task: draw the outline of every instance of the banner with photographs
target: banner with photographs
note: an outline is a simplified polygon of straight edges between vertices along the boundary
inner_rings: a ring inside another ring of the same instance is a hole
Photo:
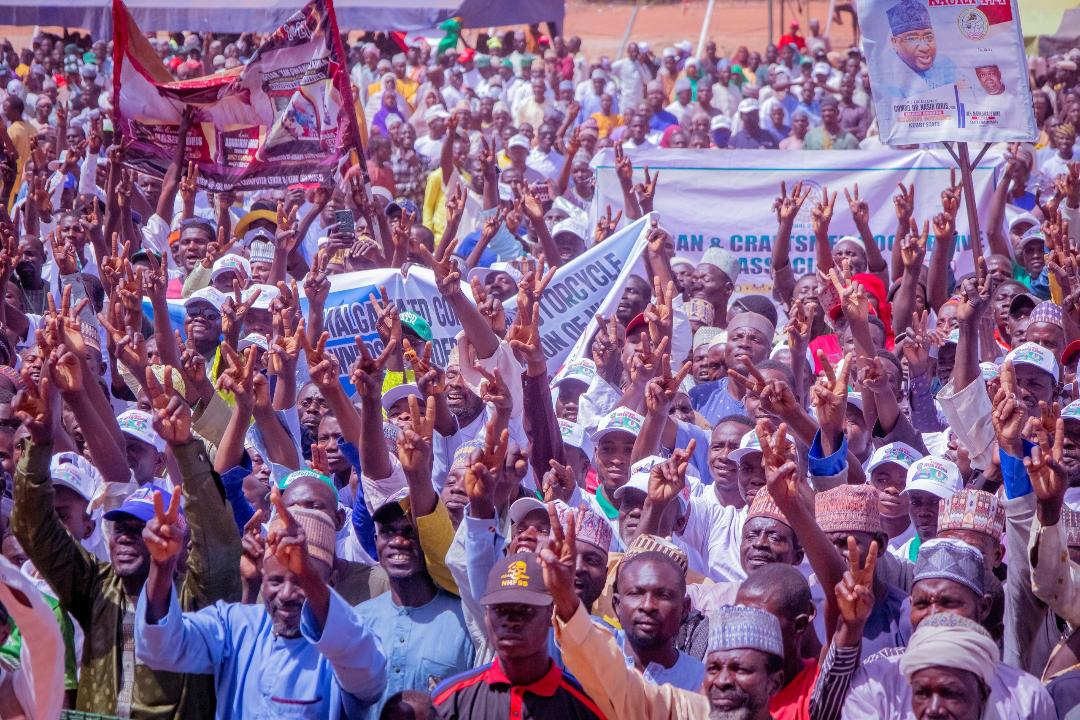
[[[1037,132],[1031,101],[1025,52],[1016,0],[858,0],[863,47],[869,66],[873,98],[882,139],[892,146],[943,141],[997,142],[1035,140]]]
[[[207,191],[255,190],[301,183],[316,183],[330,174],[350,146],[355,120],[347,66],[331,0],[313,0],[267,37],[245,65],[192,79],[175,81],[120,0],[114,0],[114,92],[118,130],[130,144],[125,163],[142,172],[161,177],[174,157],[182,115],[187,107],[192,114],[186,157],[199,167],[198,187]]]

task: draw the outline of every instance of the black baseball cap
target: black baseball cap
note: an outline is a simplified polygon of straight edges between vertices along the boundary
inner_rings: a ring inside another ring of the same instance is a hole
[[[503,604],[521,604],[537,606],[551,605],[553,600],[544,583],[542,569],[535,553],[522,552],[506,556],[496,563],[489,574],[485,594],[479,602],[485,606]]]

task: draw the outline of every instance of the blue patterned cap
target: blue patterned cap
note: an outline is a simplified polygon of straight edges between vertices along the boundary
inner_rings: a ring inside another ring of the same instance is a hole
[[[709,636],[707,652],[741,649],[752,649],[784,658],[781,629],[778,620],[772,613],[753,607],[730,605],[725,605],[709,616]]]
[[[925,579],[946,579],[962,585],[972,590],[978,596],[984,595],[984,559],[980,550],[964,542],[955,539],[935,538],[922,544],[914,569],[913,584]]]
[[[901,0],[903,1],[891,7],[886,11],[891,33],[895,36],[912,31],[932,29],[930,17],[925,4],[916,0]]]

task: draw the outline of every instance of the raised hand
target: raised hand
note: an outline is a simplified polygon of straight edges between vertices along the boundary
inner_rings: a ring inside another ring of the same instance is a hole
[[[907,227],[912,217],[914,211],[915,193],[915,186],[913,182],[906,188],[902,183],[898,183],[898,194],[893,197],[894,207],[899,226]]]
[[[805,482],[800,479],[797,464],[793,456],[793,449],[787,437],[787,424],[781,423],[774,433],[772,423],[762,417],[756,424],[755,431],[762,449],[762,460],[765,471],[767,488],[774,501],[781,507],[789,507],[803,499],[808,489]]]
[[[558,516],[554,503],[548,503],[548,512],[550,523],[550,533],[547,543],[540,551],[539,558],[543,568],[543,576],[546,588],[553,598],[557,612],[563,621],[568,621],[575,611],[580,601],[575,590],[576,570],[576,531],[577,519],[573,513],[569,513],[565,530]]]
[[[913,314],[912,323],[906,330],[906,339],[902,346],[902,355],[908,366],[909,375],[916,377],[923,375],[927,371],[929,364],[929,352],[930,348],[941,344],[940,334],[927,330],[928,318],[928,311],[924,310],[921,314],[917,312]]]
[[[900,255],[905,270],[917,275],[922,266],[926,251],[929,234],[929,221],[924,221],[921,235],[916,221],[912,218],[909,222],[910,230],[900,241]]]
[[[549,465],[550,469],[544,474],[541,483],[545,503],[560,500],[565,503],[569,504],[576,486],[570,467],[560,463],[553,459],[549,459]]]
[[[648,166],[643,167],[644,177],[644,183],[639,183],[634,185],[634,191],[638,197],[639,204],[643,212],[650,212],[653,208],[656,187],[660,174],[658,170],[655,175],[651,176]]]
[[[303,284],[304,293],[310,304],[321,308],[327,300],[331,285],[328,276],[328,267],[332,254],[321,248],[316,255],[307,275],[304,277]]]
[[[179,191],[183,201],[186,206],[194,206],[198,187],[197,184],[199,172],[198,167],[194,161],[188,161],[187,172],[179,184]]]
[[[245,525],[241,536],[242,546],[242,554],[240,560],[240,576],[245,582],[256,584],[261,581],[263,558],[266,552],[266,542],[262,532],[263,511],[260,507],[252,516]]]
[[[647,412],[658,415],[666,416],[683,381],[692,368],[692,363],[688,361],[682,366],[677,374],[672,377],[670,365],[670,356],[665,354],[661,358],[660,375],[650,380],[646,386],[645,395]]]
[[[844,190],[850,213],[857,227],[869,226],[869,206],[865,199],[860,199],[858,185],[856,182],[853,189],[853,194],[846,189]]]
[[[860,554],[856,539],[850,535],[847,539],[848,549],[848,569],[835,589],[838,608],[841,617],[849,627],[862,628],[876,604],[873,593],[874,575],[879,549],[876,541],[871,541],[865,562],[860,562]]]
[[[425,246],[420,245],[417,249],[425,264],[433,270],[437,287],[442,295],[448,299],[462,297],[461,282],[461,274],[452,256],[452,251],[449,247],[442,259],[437,260]]]
[[[953,168],[950,175],[950,185],[946,188],[942,190],[941,196],[942,208],[943,212],[951,218],[954,223],[959,210],[960,201],[962,196],[963,187],[962,183],[958,183],[956,177],[956,170]]]
[[[217,227],[216,240],[208,244],[206,253],[200,262],[205,269],[211,269],[215,261],[228,254],[232,249],[237,239],[227,237],[224,226]]]
[[[774,202],[773,208],[776,213],[778,224],[790,224],[794,222],[804,203],[811,193],[811,188],[807,187],[804,190],[802,181],[797,182],[788,196],[785,181],[781,181],[780,195]]]
[[[961,283],[960,292],[962,301],[957,306],[957,319],[960,324],[967,324],[976,323],[982,318],[991,297],[991,279],[987,273],[984,259],[980,257],[977,262],[975,278],[967,278]]]
[[[153,428],[170,445],[176,446],[185,444],[191,440],[191,409],[174,385],[174,373],[178,373],[172,366],[165,366],[163,370],[164,385],[160,384],[149,366],[145,371],[145,389],[150,399],[153,410]]]
[[[620,333],[621,328],[614,314],[606,322],[601,316],[597,315],[597,331],[591,344],[591,356],[598,369],[604,378],[613,384],[618,385],[622,374],[622,349],[625,342],[625,335]]]
[[[631,160],[625,153],[621,145],[617,143],[614,147],[615,162],[617,178],[623,186],[628,188],[632,186],[633,176],[633,168]]]
[[[595,228],[594,239],[596,243],[601,242],[611,236],[615,231],[622,217],[623,211],[620,209],[613,217],[611,205],[606,205],[606,215],[600,215]],[[652,244],[650,240],[650,249]]]
[[[675,449],[669,459],[652,467],[648,483],[647,498],[651,503],[659,508],[663,508],[680,495],[686,485],[686,471],[691,457],[696,447],[696,440],[691,439],[685,449]]]
[[[1032,449],[1031,456],[1024,458],[1024,464],[1036,495],[1039,520],[1045,526],[1053,526],[1059,521],[1065,494],[1068,488],[1068,480],[1063,463],[1064,451],[1064,422],[1059,416],[1054,422],[1053,434],[1048,436],[1043,429],[1040,433],[1039,443]]]
[[[849,373],[855,357],[850,354],[845,357],[839,373],[835,374],[823,352],[819,350],[818,358],[825,375],[812,386],[810,393],[810,401],[815,410],[823,435],[827,432],[836,435],[842,433],[846,419],[846,409]]]
[[[505,338],[514,352],[526,365],[530,375],[536,376],[546,371],[546,358],[541,341],[540,328],[540,303],[532,305],[532,313],[519,312],[516,316],[513,323],[508,330]]]
[[[508,386],[503,380],[497,367],[490,373],[479,365],[474,365],[473,369],[484,378],[480,391],[481,399],[486,403],[490,403],[499,411],[509,413],[512,409],[512,400]]]
[[[52,351],[51,358],[49,377],[60,392],[66,394],[78,393],[83,391],[84,374],[83,369],[83,363],[79,355],[69,350],[66,345],[62,344]]]
[[[422,414],[416,396],[409,396],[408,401],[411,427],[403,430],[399,433],[397,441],[397,454],[405,473],[410,474],[430,472],[432,465],[432,440],[435,424],[436,402],[434,396],[427,396]]]
[[[813,228],[816,235],[823,236],[827,236],[838,194],[834,192],[830,198],[827,188],[823,186],[821,199],[816,203],[811,216]]]
[[[384,344],[389,345],[392,341],[396,345],[400,343],[402,335],[402,329],[397,305],[389,300],[385,286],[379,286],[380,295],[378,299],[374,294],[369,294],[369,300],[376,315],[376,329]]]
[[[868,297],[865,289],[860,283],[844,278],[834,266],[829,272],[829,279],[839,299],[841,309],[850,322],[867,322],[870,306]]]
[[[154,516],[146,524],[143,530],[143,538],[152,560],[158,565],[167,565],[175,561],[182,548],[185,534],[185,524],[179,518],[181,487],[177,486],[173,488],[168,512],[164,511],[163,493],[159,491],[154,493]]]
[[[1023,429],[1025,413],[1017,387],[1014,368],[1011,361],[1007,361],[1001,366],[996,390],[993,397],[993,410],[991,418],[1000,448],[1017,457],[1022,457],[1021,433]]]
[[[785,326],[785,333],[787,337],[789,349],[791,349],[794,355],[799,356],[803,354],[810,341],[811,318],[806,309],[802,299],[795,299],[792,303],[788,322]],[[802,349],[802,354],[798,351]]]
[[[350,379],[362,396],[369,400],[378,397],[381,391],[386,363],[396,348],[397,340],[392,340],[384,346],[383,350],[378,356],[373,358],[367,350],[363,340],[360,336],[355,336],[354,341],[358,349],[358,355],[352,367],[350,374]]]
[[[24,366],[21,372],[24,388],[15,397],[12,403],[12,410],[19,422],[28,429],[32,443],[39,445],[51,445],[53,438],[53,424],[54,420],[51,399],[51,381],[49,377],[48,360],[42,368],[39,381],[35,383],[28,369]]]
[[[280,492],[275,484],[271,491],[271,502],[276,512],[270,524],[266,540],[267,551],[292,573],[301,577],[314,575],[315,571],[310,566],[310,558],[307,551],[305,532],[283,503]]]
[[[254,408],[256,399],[254,390],[255,362],[256,358],[254,346],[248,347],[242,357],[227,343],[223,343],[220,348],[229,367],[218,377],[218,391],[234,394],[238,408],[250,414]]]
[[[241,328],[243,319],[261,293],[261,288],[255,288],[249,295],[246,300],[244,299],[239,280],[234,279],[233,286],[233,297],[227,297],[222,307],[222,333],[227,338],[237,339]]]
[[[295,370],[300,351],[303,347],[305,335],[305,320],[301,317],[293,330],[289,330],[291,310],[281,310],[273,317],[273,337],[271,341],[267,364],[268,372],[273,375],[282,375]]]

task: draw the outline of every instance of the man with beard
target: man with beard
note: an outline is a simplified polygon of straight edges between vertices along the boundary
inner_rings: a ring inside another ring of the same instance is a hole
[[[549,653],[549,638],[551,627],[552,597],[545,586],[545,575],[534,553],[517,553],[505,557],[493,567],[488,578],[487,591],[480,601],[484,608],[484,621],[487,633],[494,643],[496,658],[490,663],[447,680],[432,693],[437,716],[445,720],[495,720],[509,717],[524,720],[555,718],[582,720],[605,717],[576,682],[553,662]],[[572,558],[565,574],[566,592],[572,595],[575,609],[581,604],[574,589],[574,562]]]
[[[579,680],[605,716],[622,720],[632,718],[737,718],[749,720],[770,720],[769,699],[782,687],[784,643],[776,616],[756,608],[726,606],[711,619],[704,680],[698,691],[689,691],[669,685],[656,685],[647,681],[637,669],[628,667],[618,643],[608,631],[592,623],[573,590],[574,537],[572,525],[566,532],[556,531],[541,554],[544,579],[554,598],[556,635],[568,670]]]
[[[155,497],[155,512],[143,531],[151,559],[149,576],[136,608],[135,641],[138,656],[151,667],[191,674],[213,674],[218,707],[216,717],[221,719],[273,715],[284,712],[307,718],[355,717],[380,695],[386,681],[386,660],[371,626],[349,607],[328,583],[333,565],[333,528],[325,512],[299,507],[288,510],[276,490],[271,496],[276,513],[267,535],[262,584],[263,605],[219,602],[199,612],[182,612],[172,583],[183,534],[175,507],[179,493],[174,493],[171,513],[164,510],[160,495]]]
[[[728,250],[714,247],[705,251],[699,264],[694,270],[688,289],[690,296],[706,300],[713,308],[714,312],[713,327],[732,330],[728,323],[728,303],[740,272],[740,264],[738,258]]]
[[[45,254],[43,244],[37,237],[25,236],[20,239],[18,251],[19,255],[14,270],[13,284],[20,290],[24,303],[24,313],[43,315],[47,307],[46,295],[49,289],[43,279],[42,271],[45,261]]]
[[[376,509],[374,516],[379,564],[389,577],[390,591],[357,606],[356,612],[374,631],[387,655],[387,682],[380,699],[368,710],[367,718],[377,718],[379,708],[392,694],[412,688],[432,689],[448,677],[463,671],[472,666],[474,650],[464,619],[461,603],[457,597],[439,588],[428,573],[417,529],[410,515],[398,500],[391,500]]]
[[[615,315],[619,322],[630,331],[628,326],[630,322],[644,311],[652,298],[652,290],[648,281],[636,275],[631,275],[628,279],[616,309]]]
[[[625,556],[620,563],[616,572],[612,605],[622,629],[616,635],[626,656],[626,664],[642,672],[645,679],[656,684],[667,684],[693,692],[700,688],[705,668],[700,661],[677,648],[674,640],[691,607],[686,592],[685,570],[665,554],[654,551]]]
[[[142,534],[147,522],[154,517],[155,485],[141,487],[103,517],[113,525],[108,538],[110,563],[99,562],[71,536],[56,514],[49,468],[53,440],[50,404],[36,385],[19,398],[15,408],[31,437],[23,448],[15,478],[12,529],[40,574],[56,592],[60,604],[80,625],[86,636],[80,678],[77,709],[86,712],[165,719],[184,715],[207,717],[213,715],[214,695],[207,678],[152,670],[138,659],[131,630],[137,623],[135,604],[150,573],[150,554]],[[187,524],[196,531],[185,564],[187,569],[172,605],[192,611],[207,607],[220,600],[235,601],[241,597],[237,568],[241,547],[234,521],[213,473],[202,442],[191,438],[189,407],[174,390],[169,398],[155,382],[152,387],[155,399],[168,399],[167,419],[156,419],[155,430],[169,445],[180,470]],[[184,526],[177,524],[172,537],[178,548],[185,541]],[[169,504],[178,523],[180,490],[176,490]],[[171,589],[175,561],[162,581]]]
[[[743,312],[727,321],[725,313],[724,320],[728,331],[725,343],[725,364],[729,371],[734,370],[746,377],[751,376],[751,368],[766,359],[771,349],[775,328],[764,316],[751,312]],[[690,396],[695,409],[709,422],[715,424],[721,418],[730,415],[746,415],[746,409],[741,399],[745,396],[744,388],[740,387],[730,377],[722,377],[707,383],[701,383],[691,389]],[[726,277],[724,272],[711,265],[701,265],[695,275],[695,285],[699,284],[697,273],[711,267],[719,276]],[[727,308],[727,299],[725,295],[722,305],[713,304],[720,316],[719,308]],[[728,280],[728,285],[730,293],[731,284]]]

